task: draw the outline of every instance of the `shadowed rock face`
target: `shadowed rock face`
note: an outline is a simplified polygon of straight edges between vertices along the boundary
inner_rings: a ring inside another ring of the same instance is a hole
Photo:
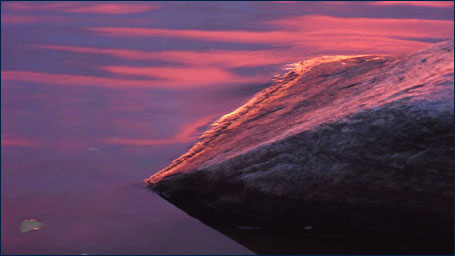
[[[416,237],[453,237],[454,145],[454,76],[453,41],[438,44],[410,55],[394,57],[384,56],[347,56],[323,57],[299,63],[273,85],[258,94],[242,107],[216,121],[193,148],[170,165],[147,180],[153,190],[190,214],[211,225],[219,227],[248,227],[256,229],[287,230],[308,230],[310,225],[312,232],[329,233],[389,235]]]

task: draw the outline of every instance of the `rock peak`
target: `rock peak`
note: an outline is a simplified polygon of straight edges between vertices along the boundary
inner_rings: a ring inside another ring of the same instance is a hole
[[[153,184],[168,176],[176,174],[205,168],[212,165],[221,163],[259,147],[304,131],[312,129],[322,124],[342,119],[356,113],[401,101],[421,101],[422,107],[429,102],[445,102],[448,109],[453,106],[453,74],[450,82],[453,71],[453,41],[436,44],[416,53],[399,56],[373,56],[369,55],[347,56],[323,56],[292,64],[287,67],[288,73],[274,78],[275,84],[258,93],[242,106],[220,118],[212,124],[210,129],[203,134],[195,145],[185,154],[173,161],[169,166],[153,175],[146,182]]]

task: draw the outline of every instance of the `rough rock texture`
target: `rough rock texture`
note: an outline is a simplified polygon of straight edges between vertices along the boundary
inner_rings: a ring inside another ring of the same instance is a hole
[[[215,122],[190,151],[177,159],[168,167],[147,180],[151,187],[166,199],[204,222],[218,226],[230,226],[248,229],[299,230],[312,230],[324,233],[374,234],[453,237],[454,153],[454,77],[453,41],[438,44],[413,54],[395,57],[385,56],[345,56],[323,57],[295,64],[294,69],[278,79],[277,83],[259,93],[243,106]]]

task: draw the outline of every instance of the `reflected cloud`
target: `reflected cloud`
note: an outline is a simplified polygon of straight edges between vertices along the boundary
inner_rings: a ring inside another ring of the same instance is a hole
[[[366,2],[370,5],[380,6],[395,5],[402,5],[419,6],[426,7],[443,8],[447,8],[454,7],[454,2],[452,1],[376,1],[374,2]]]
[[[124,49],[103,48],[55,45],[33,45],[32,47],[78,53],[95,54],[100,54],[113,56],[124,59],[143,60],[159,60],[187,65],[207,66],[212,65],[222,66],[231,68],[248,67],[252,67],[275,64],[287,63],[295,61],[290,51],[281,49],[273,50],[257,50],[251,51],[237,50],[217,50],[195,51],[143,51]]]
[[[34,23],[40,20],[40,19],[41,18],[32,16],[18,15],[2,14],[1,17],[1,24],[20,23]]]
[[[89,6],[77,7],[64,10],[68,12],[85,13],[110,14],[124,14],[139,13],[146,12],[152,10],[160,8],[157,6],[144,3],[142,4],[116,4],[110,3],[108,4],[98,4]]]
[[[344,51],[348,52],[354,50],[362,51],[362,53],[397,54],[416,50],[427,46],[429,43],[411,39],[414,38],[435,38],[439,39],[443,38],[448,39],[453,38],[453,21],[415,19],[363,18],[344,18],[325,16],[308,15],[281,19],[269,22],[269,24],[299,35],[303,38],[300,47],[305,47],[319,50],[320,51]]]
[[[453,36],[453,21],[437,20],[415,19],[368,18],[344,18],[327,16],[311,15],[306,15],[302,16],[296,16],[272,21],[267,23],[287,30],[304,32],[306,36],[317,35],[334,35],[338,36],[347,35],[378,36],[391,37],[391,36],[414,37],[444,37]]]
[[[226,31],[142,28],[110,27],[92,27],[86,29],[106,36],[125,37],[155,37],[178,38],[204,41],[258,44],[270,44],[274,46],[282,46],[322,50],[330,50],[337,49],[341,51],[346,49],[371,50],[392,53],[402,52],[405,48],[409,51],[424,47],[427,43],[397,39],[397,37],[404,38],[422,37],[429,38],[453,38],[453,21],[416,19],[362,18],[345,18],[316,15],[304,15],[264,22],[275,30],[263,31]]]
[[[33,11],[52,10],[57,10],[74,7],[76,3],[72,2],[53,2],[41,3],[19,2],[8,2],[4,3],[1,3],[8,9],[9,9],[21,11]]]
[[[92,4],[88,4],[84,3],[81,7],[81,3],[75,2],[59,2],[43,3],[37,4],[35,3],[14,2],[10,3],[6,3],[5,6],[10,9],[21,11],[44,11],[44,10],[65,12],[80,13],[108,14],[126,14],[141,13],[157,9],[160,7],[154,4],[142,3],[112,3]]]
[[[209,116],[202,118],[190,123],[185,125],[181,128],[179,132],[169,139],[150,139],[128,138],[120,138],[116,137],[103,140],[104,143],[111,144],[125,145],[134,146],[147,146],[160,145],[173,144],[188,143],[194,141],[199,133],[198,129],[212,122],[218,115],[209,115]]]
[[[173,86],[171,87],[188,86],[197,87],[202,86],[217,85],[229,83],[243,83],[256,82],[262,78],[248,77],[243,77],[237,76],[220,68],[214,67],[188,67],[190,68],[182,67],[143,67],[121,66],[107,66],[105,67],[99,68],[114,74],[125,75],[132,75],[136,76],[156,79],[155,84],[160,83],[164,86]]]
[[[4,147],[36,147],[40,144],[39,143],[35,141],[22,138],[11,138],[5,137],[5,139],[2,135],[1,142],[1,146]]]
[[[348,5],[352,3],[353,2],[345,1],[272,1],[273,3],[282,4],[280,3],[289,4],[305,4],[305,2],[316,3],[322,3],[325,5]]]
[[[227,31],[205,30],[194,30],[172,29],[141,28],[122,27],[92,27],[86,29],[89,31],[96,32],[106,36],[125,37],[169,37],[208,41],[227,42],[254,43],[276,43],[289,41],[283,38],[289,36],[290,33],[278,31],[265,32],[245,31]]]
[[[127,145],[134,146],[150,146],[157,145],[172,144],[181,143],[171,139],[165,140],[167,139],[142,139],[122,138],[115,137],[113,138],[109,138],[104,140],[103,142],[109,144]]]
[[[150,68],[122,67],[114,66],[112,67],[104,67],[100,68],[109,72],[124,75],[135,75],[145,77],[155,78],[155,80],[138,80],[132,79],[110,78],[91,76],[46,73],[25,71],[2,71],[1,81],[16,81],[31,82],[43,84],[58,85],[85,86],[94,86],[112,89],[143,88],[194,88],[219,84],[246,83],[252,83],[262,81],[263,77],[241,77],[224,71],[220,69],[212,68]]]
[[[3,83],[3,81],[15,81],[32,82],[44,84],[57,85],[65,85],[88,86],[97,86],[107,88],[129,88],[134,87],[139,88],[152,87],[156,87],[150,81],[118,79],[88,76],[77,75],[57,74],[43,73],[39,72],[21,71],[1,71],[2,76],[1,79]]]
[[[65,22],[69,20],[70,19],[64,18],[66,17],[52,16],[30,15],[24,15],[6,14],[2,14],[1,17],[1,24],[22,24],[43,23],[48,23]]]

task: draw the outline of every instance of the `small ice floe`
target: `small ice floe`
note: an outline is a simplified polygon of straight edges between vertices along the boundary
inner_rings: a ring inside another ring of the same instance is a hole
[[[306,226],[305,225],[304,230],[312,230],[312,226]]]
[[[44,224],[34,219],[29,219],[31,220],[24,220],[21,224],[20,228],[20,232],[23,233],[31,231],[39,231],[42,226]]]
[[[264,228],[257,226],[237,226],[238,229],[245,230],[261,230]]]
[[[100,149],[95,147],[88,147],[87,150],[90,151],[100,152]]]

